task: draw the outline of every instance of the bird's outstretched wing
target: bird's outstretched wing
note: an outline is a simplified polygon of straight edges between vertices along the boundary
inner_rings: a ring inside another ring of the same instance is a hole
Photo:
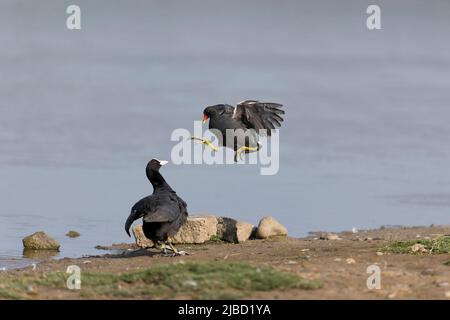
[[[249,127],[254,129],[259,132],[265,133],[270,136],[271,134],[271,130],[281,126],[281,122],[284,120],[281,115],[286,113],[280,109],[283,104],[267,102],[261,102],[254,100],[247,100],[239,103],[234,109],[233,118],[241,121]]]

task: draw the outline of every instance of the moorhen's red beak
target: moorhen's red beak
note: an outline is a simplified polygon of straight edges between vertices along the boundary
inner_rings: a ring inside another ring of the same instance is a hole
[[[203,114],[203,124],[205,124],[208,119],[208,116],[205,114]]]

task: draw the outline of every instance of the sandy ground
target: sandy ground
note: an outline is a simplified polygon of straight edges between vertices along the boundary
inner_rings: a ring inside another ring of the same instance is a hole
[[[127,251],[121,254],[108,254],[101,256],[77,259],[66,259],[42,262],[33,271],[32,267],[0,273],[0,285],[5,278],[14,278],[32,274],[41,276],[52,271],[65,271],[68,265],[79,265],[83,271],[91,270],[118,273],[146,268],[158,264],[167,264],[191,261],[238,261],[258,265],[268,265],[277,269],[295,273],[306,279],[320,280],[322,287],[314,290],[304,290],[296,289],[284,291],[257,292],[245,298],[268,299],[450,299],[450,266],[445,264],[450,258],[450,254],[398,254],[382,252],[383,247],[395,240],[406,239],[427,239],[450,234],[450,226],[433,226],[429,227],[397,228],[384,228],[353,233],[345,232],[337,234],[342,239],[332,240],[321,239],[317,233],[302,239],[290,238],[279,238],[264,240],[250,240],[241,244],[217,243],[179,246],[179,249],[188,251],[191,255],[179,257],[166,257],[149,250]],[[83,297],[79,293],[63,288],[56,290],[42,291],[29,297],[33,299],[62,298],[78,299]],[[372,265],[378,266],[381,271],[381,289],[368,289],[366,283],[369,276],[366,269]]]

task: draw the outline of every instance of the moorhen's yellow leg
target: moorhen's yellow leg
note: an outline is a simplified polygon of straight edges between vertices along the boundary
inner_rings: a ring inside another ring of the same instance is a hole
[[[236,163],[239,155],[239,159],[241,159],[241,156],[242,152],[249,151],[257,151],[261,148],[257,147],[252,147],[242,146],[235,152],[235,156],[234,159]]]
[[[196,140],[201,141],[202,144],[206,144],[207,145],[212,149],[217,152],[218,150],[219,152],[219,147],[213,145],[211,141],[207,139],[204,139],[196,137],[191,137],[191,140]]]

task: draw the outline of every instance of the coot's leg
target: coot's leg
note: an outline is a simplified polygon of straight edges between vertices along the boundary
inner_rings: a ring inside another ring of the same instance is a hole
[[[154,243],[154,247],[159,250],[162,252],[160,253],[167,254],[167,250],[166,245],[163,241],[161,244],[158,240],[158,242]]]
[[[175,247],[172,243],[171,237],[170,239],[169,237],[167,242],[169,246],[169,247],[173,252],[173,256],[183,255],[187,255],[189,254],[185,251],[180,251],[176,248]]]

